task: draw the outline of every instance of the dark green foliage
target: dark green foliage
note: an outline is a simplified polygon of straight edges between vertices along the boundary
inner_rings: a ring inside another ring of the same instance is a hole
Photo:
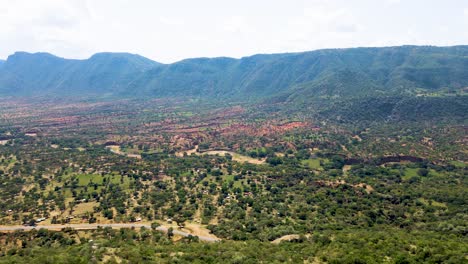
[[[468,113],[468,98],[465,94],[460,96],[428,97],[423,96],[419,97],[408,96],[406,97],[384,97],[380,96],[369,98],[361,98],[337,100],[330,100],[326,103],[322,102],[321,104],[323,108],[318,113],[321,117],[341,123],[352,123],[356,124],[360,123],[365,126],[386,122],[411,122],[416,123],[430,120],[433,121],[457,123],[461,123],[466,122],[466,113]]]
[[[93,240],[78,239],[78,235],[73,229],[64,233],[48,231],[17,232],[12,234],[1,234],[0,238],[4,241],[0,250],[0,263],[90,263],[106,261],[111,264],[113,259],[119,259],[119,263],[309,263],[379,263],[383,262],[396,263],[464,263],[467,248],[466,239],[446,236],[430,232],[403,232],[393,229],[353,230],[329,232],[319,231],[308,237],[304,236],[291,242],[283,242],[278,245],[253,240],[244,242],[226,241],[215,243],[201,243],[194,237],[188,237],[176,242],[171,242],[160,232],[143,229],[138,231],[129,229],[114,230],[106,228],[86,232]],[[14,246],[17,242],[20,246]]]

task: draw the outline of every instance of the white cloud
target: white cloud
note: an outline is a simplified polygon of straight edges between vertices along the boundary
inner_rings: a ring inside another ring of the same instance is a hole
[[[221,26],[222,30],[233,33],[251,32],[251,28],[244,17],[240,16],[232,16],[225,19]]]
[[[185,24],[185,22],[183,18],[177,17],[167,17],[161,16],[163,17],[159,17],[159,21],[164,24],[170,26],[181,26]]]
[[[0,20],[2,25],[0,29],[0,45],[9,45],[6,47],[14,50],[37,51],[52,51],[68,53],[67,50],[74,51],[81,49],[72,47],[81,44],[73,43],[74,39],[74,34],[82,21],[89,17],[85,1],[65,1],[55,0],[33,1],[17,0],[19,1],[8,1],[8,3],[3,3],[6,1],[0,1]],[[12,51],[1,47],[0,50],[4,50],[11,53]],[[5,56],[9,54],[0,54],[0,56]]]
[[[331,2],[322,2],[321,4],[309,7],[304,9],[302,16],[294,17],[290,22],[291,27],[285,33],[288,37],[288,39],[283,47],[293,50],[310,50],[316,48],[329,48],[338,47],[345,43],[349,44],[353,42],[353,36],[363,29],[359,24],[351,11],[343,7],[338,6]]]
[[[403,1],[399,0],[385,0],[385,3],[388,5],[394,5],[399,4]]]

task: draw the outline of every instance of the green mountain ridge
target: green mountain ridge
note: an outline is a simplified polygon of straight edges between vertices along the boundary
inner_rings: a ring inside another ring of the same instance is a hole
[[[62,95],[89,94],[116,93],[130,82],[132,76],[158,65],[159,64],[138,55],[123,53],[99,53],[86,60],[79,60],[63,59],[47,53],[36,53],[32,54],[23,52],[18,52],[8,57],[0,73],[0,82],[1,84],[0,93],[15,95],[46,95],[51,94]]]
[[[18,52],[8,57],[0,69],[0,95],[56,95],[60,96],[87,95],[97,95],[157,97],[188,96],[214,98],[279,98],[290,101],[323,98],[358,97],[380,95],[413,95],[420,91],[458,90],[468,86],[468,46],[439,47],[427,46],[398,46],[400,47],[332,49],[296,53],[274,54],[262,54],[236,59],[224,57],[187,59],[171,64],[162,64],[138,55],[126,53],[98,53],[85,60],[73,60],[61,58],[47,53],[31,53]]]

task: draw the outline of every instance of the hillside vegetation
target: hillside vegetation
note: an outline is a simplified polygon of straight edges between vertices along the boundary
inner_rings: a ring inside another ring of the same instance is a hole
[[[447,92],[456,93],[468,86],[468,46],[442,47],[420,46],[402,46],[400,47],[339,49],[320,50],[308,52],[264,55],[256,55],[239,59],[225,58],[203,58],[189,59],[170,64],[161,64],[137,55],[122,53],[99,53],[85,60],[73,60],[60,58],[50,54],[18,52],[10,56],[0,69],[0,95],[89,95],[126,97],[133,96],[169,97],[174,96],[216,97],[225,99],[272,98],[282,101],[306,101],[312,98],[340,98],[387,95],[414,95],[422,93]]]

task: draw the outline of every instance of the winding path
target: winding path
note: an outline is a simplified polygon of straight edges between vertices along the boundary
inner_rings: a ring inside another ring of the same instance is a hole
[[[50,230],[60,230],[64,228],[70,228],[78,230],[86,230],[97,229],[98,227],[125,228],[133,228],[131,227],[139,228],[144,227],[150,229],[151,225],[147,224],[135,223],[117,223],[113,224],[79,224],[57,225],[49,225],[27,226],[0,226],[0,231],[9,231],[24,230],[26,231],[34,229],[40,229],[42,228]],[[207,242],[217,242],[221,240],[215,238],[204,236],[198,236],[199,240]],[[173,232],[174,234],[182,236],[187,237],[192,234],[178,230],[174,229]],[[163,226],[159,226],[159,227],[155,229],[167,233],[169,228]]]

